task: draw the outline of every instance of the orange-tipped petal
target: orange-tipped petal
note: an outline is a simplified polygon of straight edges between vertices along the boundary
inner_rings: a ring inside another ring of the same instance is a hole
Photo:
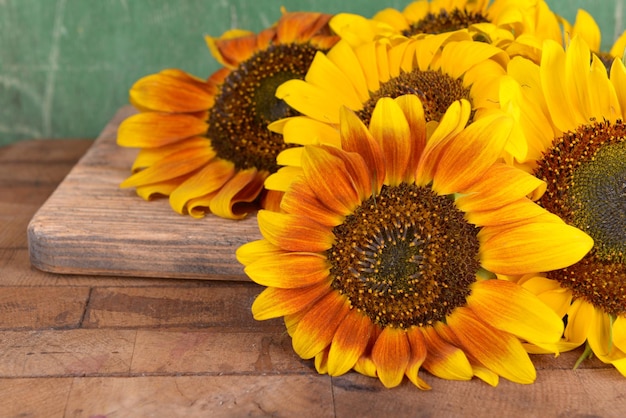
[[[256,320],[264,320],[294,314],[306,309],[332,290],[328,285],[320,285],[303,288],[289,289],[274,288],[274,287],[267,288],[260,293],[254,301],[251,308],[253,315]]]
[[[205,121],[190,115],[182,114],[170,114],[151,112],[134,114],[123,121],[118,129],[117,144],[125,147],[152,148],[167,145],[188,138],[205,134],[207,132],[208,126]]]
[[[448,324],[464,348],[486,367],[503,377],[514,382],[525,384],[531,384],[536,379],[536,371],[531,361],[519,340],[512,335],[495,329],[480,320],[468,307],[458,307],[447,319]]]
[[[473,376],[473,372],[471,364],[461,349],[450,344],[442,339],[432,326],[421,328],[427,347],[427,356],[423,364],[424,368],[434,375],[441,378],[451,380],[470,380]]]
[[[321,252],[331,248],[334,242],[334,236],[329,229],[311,220],[294,215],[274,212],[264,210],[260,210],[257,215],[259,228],[263,236],[270,242],[278,247],[288,251]]]
[[[385,387],[390,388],[397,386],[401,383],[410,360],[410,356],[411,352],[408,339],[405,331],[401,329],[385,327],[376,341],[372,350],[372,359],[376,367],[378,376]]]
[[[304,359],[312,358],[326,348],[331,342],[337,329],[350,310],[349,305],[345,297],[332,290],[313,305],[306,313],[297,325],[292,338],[292,344],[294,349],[299,356]]]
[[[307,253],[296,253],[290,252],[261,258],[247,265],[245,269],[246,274],[257,283],[269,287],[294,288],[305,287],[322,283],[328,279],[330,267],[324,255]]]
[[[367,345],[374,326],[366,315],[352,310],[343,320],[336,331],[331,344],[328,356],[328,374],[335,376],[341,375],[349,371],[356,363],[363,353]]]
[[[134,84],[130,90],[131,101],[137,104],[143,108],[160,111],[181,113],[202,111],[211,108],[214,103],[214,96],[208,93],[207,90],[185,80],[160,73],[147,76],[140,79]]]

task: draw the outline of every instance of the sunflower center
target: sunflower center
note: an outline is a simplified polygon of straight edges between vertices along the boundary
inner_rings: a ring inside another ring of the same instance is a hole
[[[470,100],[470,89],[463,86],[462,81],[441,72],[432,70],[422,71],[415,69],[410,72],[402,72],[399,76],[382,83],[378,90],[370,93],[370,98],[357,114],[364,123],[368,126],[373,111],[379,99],[385,97],[396,98],[403,95],[410,94],[418,95],[424,108],[424,112],[426,121],[440,121],[450,105],[457,100],[464,99]]]
[[[365,314],[375,323],[383,327],[408,328],[415,325],[422,326],[441,321],[457,307],[465,305],[467,296],[479,270],[477,228],[466,221],[451,199],[434,193],[430,188],[402,184],[394,187],[384,186],[380,194],[365,201],[340,225],[334,228],[336,243],[329,251],[328,256],[331,263],[332,287],[348,298],[352,307]]]
[[[574,132],[568,132],[555,141],[551,150],[544,155],[536,170],[536,175],[547,182],[548,188],[540,202],[545,208],[558,215],[565,221],[588,233],[594,240],[594,248],[579,263],[564,269],[548,273],[548,277],[558,280],[563,286],[572,290],[574,297],[579,297],[613,315],[626,314],[626,126],[620,121],[615,123],[597,122],[580,127]]]
[[[266,128],[268,124],[279,119],[297,115],[285,102],[275,97],[276,88],[286,80],[304,78],[315,54],[319,50],[308,44],[277,44],[255,54],[226,77],[208,119],[209,127],[207,135],[211,139],[212,145],[220,158],[232,161],[237,169],[246,169],[254,167],[258,169],[273,172],[277,171],[276,156],[287,147],[283,140],[282,135],[271,132]]]
[[[488,19],[480,13],[476,13],[465,10],[461,10],[457,8],[451,11],[447,11],[443,9],[437,14],[429,13],[422,19],[411,24],[408,29],[403,31],[403,35],[409,37],[420,34],[437,34],[451,32],[469,27],[473,24],[480,23],[489,23]]]

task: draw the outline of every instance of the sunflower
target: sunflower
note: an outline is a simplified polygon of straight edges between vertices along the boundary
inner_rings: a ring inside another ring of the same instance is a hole
[[[132,168],[133,174],[122,183],[120,187],[135,187],[138,195],[146,199],[160,195],[168,196],[172,208],[179,213],[201,218],[208,211],[225,218],[240,218],[256,207],[261,199],[265,207],[275,205],[280,196],[265,192],[263,186],[264,179],[277,169],[276,155],[286,147],[280,135],[267,131],[267,124],[296,113],[274,95],[276,87],[288,79],[304,77],[316,52],[327,50],[339,39],[331,33],[327,23],[331,16],[325,13],[284,12],[275,25],[257,34],[239,30],[229,31],[219,38],[207,37],[208,46],[223,67],[205,81],[179,70],[167,70],[139,79],[130,89],[130,100],[141,112],[123,121],[118,132],[118,145],[141,148]]]
[[[496,0],[492,2],[488,0],[419,0],[411,3],[402,11],[391,8],[382,9],[371,20],[355,14],[341,13],[332,18],[330,24],[334,31],[354,45],[381,38],[414,37],[422,37],[434,34],[452,34],[459,30],[468,30],[474,40],[487,42],[506,50],[511,56],[522,55],[530,58],[539,56],[541,43],[544,39],[563,40],[558,16],[554,14],[544,0]]]
[[[455,101],[434,130],[428,132],[424,108],[415,94],[394,98],[381,98],[374,107],[368,129],[355,112],[343,107],[340,119],[341,146],[308,145],[302,155],[302,172],[293,179],[281,202],[281,212],[259,210],[258,223],[263,239],[242,245],[236,255],[252,280],[266,287],[251,305],[256,320],[283,317],[296,353],[304,359],[314,358],[317,371],[338,376],[353,369],[368,376],[377,376],[386,388],[399,385],[405,376],[422,390],[430,387],[417,373],[422,367],[437,377],[467,381],[475,376],[495,386],[500,376],[518,383],[532,383],[536,373],[521,341],[551,349],[559,339],[564,325],[558,316],[530,292],[510,281],[491,279],[493,273],[510,274],[560,268],[578,261],[592,245],[589,237],[533,203],[526,195],[542,189],[543,181],[509,165],[497,163],[512,128],[511,118],[501,112],[467,125],[471,112],[468,100]]]
[[[626,46],[626,30],[615,41],[608,52],[601,50],[602,34],[600,29],[593,16],[583,9],[579,9],[573,26],[567,20],[561,19],[567,39],[578,35],[584,39],[589,46],[592,52],[598,56],[609,70],[614,59],[623,57]]]
[[[415,94],[422,100],[427,124],[437,124],[452,102],[462,99],[468,100],[472,108],[471,121],[477,121],[496,110],[500,112],[499,97],[499,82],[505,75],[508,56],[498,48],[487,44],[472,41],[467,32],[459,31],[452,37],[435,35],[424,39],[406,39],[396,44],[383,41],[373,41],[354,48],[342,39],[327,54],[317,53],[304,80],[289,80],[277,88],[276,95],[301,114],[272,123],[268,128],[283,135],[285,142],[292,145],[302,145],[322,143],[338,146],[339,142],[338,128],[340,109],[345,106],[356,112],[361,120],[367,125],[377,101],[384,96],[393,98],[407,94]],[[299,164],[302,147],[293,147],[280,153],[277,159],[278,164],[286,167],[268,179],[266,187],[273,190],[284,190],[283,177],[288,181],[291,176],[290,167]],[[524,159],[526,155],[526,140],[515,135],[506,144],[506,155],[508,159]]]
[[[541,275],[524,277],[521,282],[533,289],[560,314],[567,316],[563,347],[572,348],[587,343],[587,353],[592,352],[605,363],[611,363],[626,377],[626,130],[626,70],[621,59],[614,59],[609,74],[598,56],[590,52],[590,48],[581,37],[575,36],[566,50],[552,41],[545,44],[540,66],[521,59],[512,59],[508,71],[517,84],[503,83],[509,103],[518,103],[521,127],[527,137],[533,139],[537,154],[536,159],[527,163],[528,170],[547,183],[547,190],[538,203],[570,224],[588,233],[594,240],[594,247],[582,260],[571,266]]]

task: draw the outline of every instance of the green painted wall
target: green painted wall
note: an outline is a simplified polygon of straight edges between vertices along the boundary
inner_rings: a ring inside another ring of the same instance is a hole
[[[410,0],[351,0],[342,2],[335,0],[0,0],[0,145],[32,138],[95,138],[118,108],[127,104],[127,91],[137,78],[166,68],[175,67],[205,77],[219,67],[206,48],[203,36],[207,34],[218,36],[229,28],[237,27],[257,31],[273,23],[280,15],[280,6],[284,5],[289,10],[310,10],[330,13],[355,12],[369,17],[384,7],[403,8]],[[603,27],[603,44],[606,49],[624,28],[624,0],[547,0],[551,8],[572,21],[578,8],[586,8]]]

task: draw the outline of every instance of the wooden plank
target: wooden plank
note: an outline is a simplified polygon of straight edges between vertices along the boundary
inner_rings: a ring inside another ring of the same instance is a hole
[[[261,290],[259,286],[246,283],[223,283],[217,282],[207,286],[196,288],[162,287],[156,288],[133,287],[113,288],[95,288],[92,292],[89,305],[82,326],[86,328],[104,328],[108,327],[123,328],[152,327],[231,327],[261,329],[278,326],[284,328],[280,320],[259,322],[253,319],[250,309],[253,300]]]
[[[8,378],[0,378],[0,412],[3,417],[40,417],[59,418],[64,417],[68,397],[72,383],[72,378],[56,378],[36,379],[26,378],[20,379]]]
[[[333,379],[333,393],[337,417],[380,417],[383,410],[385,416],[458,417],[562,417],[566,416],[615,418],[622,417],[626,406],[623,377],[613,369],[587,370],[565,370],[539,371],[537,381],[531,385],[520,385],[502,379],[497,387],[492,387],[477,379],[468,382],[448,381],[435,378],[425,373],[421,377],[432,386],[432,391],[422,392],[406,381],[394,390],[387,390],[379,383],[372,385],[370,378],[351,373]]]
[[[11,287],[3,287],[0,292],[0,329],[16,330],[21,329],[70,328],[79,327],[85,309],[90,289],[81,287],[69,287],[65,288],[55,287],[39,287],[33,288]]]
[[[206,282],[197,280],[181,280],[165,279],[104,276],[74,275],[65,275],[45,272],[31,267],[29,251],[27,247],[10,248],[4,249],[0,247],[0,286],[69,286],[74,287],[78,286],[99,287],[129,287],[172,286],[194,288],[203,286]]]
[[[134,190],[120,190],[118,186],[129,174],[137,150],[122,148],[116,145],[116,129],[120,122],[134,112],[133,108],[125,107],[118,112],[89,150],[32,219],[28,227],[29,245],[32,265],[42,270],[56,273],[204,279],[249,281],[235,257],[235,250],[243,243],[260,238],[255,217],[251,216],[241,221],[234,221],[208,216],[200,220],[174,213],[165,198],[147,202],[136,196]]]
[[[124,417],[208,417],[215,418],[226,417],[265,416],[288,417],[334,417],[333,402],[329,376],[295,375],[267,375],[265,376],[192,376],[170,377],[94,378],[75,378],[67,404],[66,417],[87,417],[91,416]]]
[[[301,360],[293,351],[290,338],[284,331],[264,332],[254,332],[230,331],[220,328],[215,330],[190,330],[186,331],[138,330],[131,370],[131,374],[203,374],[207,373],[222,374],[302,373],[316,374],[311,362]]]
[[[0,331],[0,377],[41,377],[64,376],[106,375],[125,375],[129,373],[136,335],[136,331],[132,330],[79,330],[47,331]]]

